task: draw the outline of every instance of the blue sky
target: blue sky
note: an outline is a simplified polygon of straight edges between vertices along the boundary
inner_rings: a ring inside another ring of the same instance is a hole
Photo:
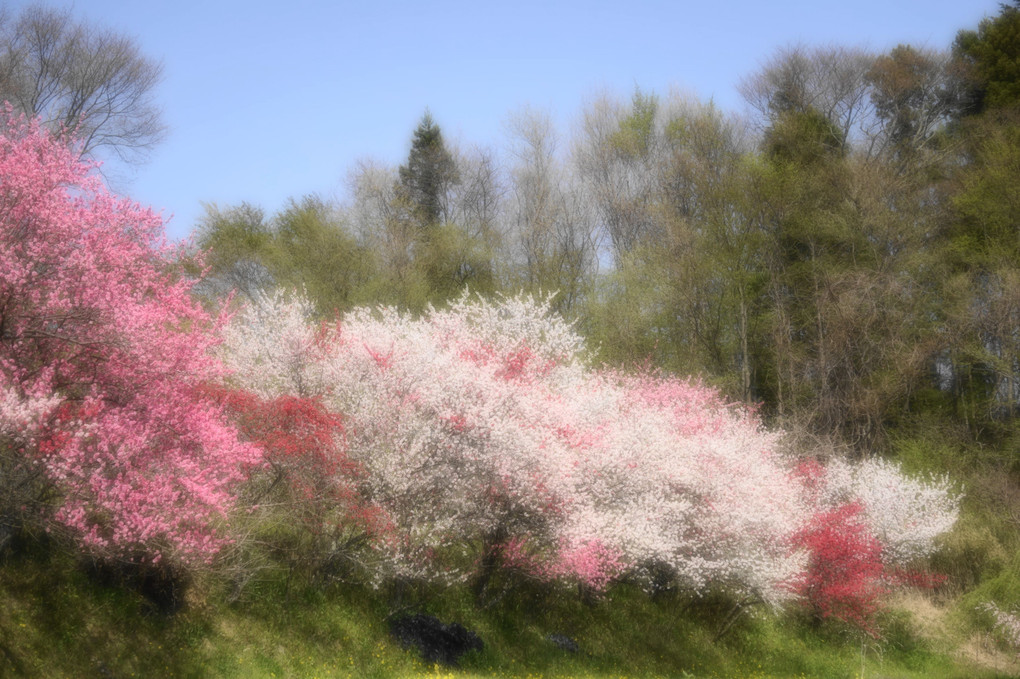
[[[627,97],[638,87],[663,94],[675,86],[730,111],[744,108],[735,87],[778,48],[792,43],[858,45],[881,51],[902,43],[935,48],[949,47],[958,29],[975,28],[982,17],[998,15],[999,0],[728,1],[579,1],[313,2],[111,0],[46,3],[133,37],[146,55],[162,62],[165,76],[156,94],[171,132],[145,165],[117,185],[118,190],[170,217],[168,233],[177,239],[190,233],[206,201],[225,206],[248,200],[274,212],[290,198],[314,192],[342,198],[348,171],[358,159],[370,157],[394,165],[405,160],[413,130],[427,106],[449,139],[462,146],[501,147],[506,116],[526,105],[550,112],[565,135],[587,99],[604,90]],[[19,0],[5,3],[13,11],[28,3]]]

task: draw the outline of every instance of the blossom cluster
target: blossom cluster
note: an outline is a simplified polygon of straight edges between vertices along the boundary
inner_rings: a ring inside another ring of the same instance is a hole
[[[172,272],[179,249],[164,243],[160,216],[110,194],[68,141],[55,138],[37,125],[8,113],[0,125],[0,353],[0,460],[9,478],[26,479],[37,485],[16,484],[21,495],[0,497],[0,509],[17,512],[24,501],[56,496],[51,518],[69,529],[86,547],[104,554],[129,558],[207,560],[227,537],[216,529],[233,502],[233,486],[242,479],[243,464],[256,458],[258,450],[240,440],[217,406],[196,392],[196,385],[221,378],[223,370],[210,353],[224,319],[209,316],[190,295],[191,281]]]
[[[885,572],[882,544],[874,537],[864,517],[861,502],[856,501],[814,514],[807,526],[794,536],[794,544],[807,550],[810,556],[809,564],[803,578],[796,585],[818,618],[836,617],[874,634],[871,620],[878,608],[879,598],[886,592]]]
[[[995,629],[1001,633],[1010,647],[1018,653],[1020,653],[1020,616],[1015,612],[1011,613],[1003,610],[991,602],[987,602],[981,607],[992,615],[995,627]]]
[[[955,500],[944,483],[912,481],[887,462],[873,461],[856,466],[837,462],[806,477],[781,451],[779,435],[765,430],[753,413],[725,402],[718,392],[698,382],[654,373],[630,373],[589,367],[582,338],[542,301],[523,297],[491,301],[466,297],[415,318],[391,308],[355,309],[331,326],[313,323],[310,306],[300,296],[274,292],[235,317],[226,330],[222,355],[241,387],[269,397],[289,393],[317,397],[344,417],[349,456],[361,466],[365,491],[392,523],[394,534],[378,544],[395,572],[425,576],[471,575],[471,555],[483,549],[539,577],[576,580],[599,589],[621,575],[668,568],[680,585],[697,594],[718,586],[753,595],[775,606],[800,593],[814,553],[806,536],[837,508],[851,502],[883,553],[898,565],[927,554],[955,519]]]
[[[825,507],[834,507],[846,502],[859,501],[867,525],[883,547],[883,560],[890,566],[905,566],[931,555],[937,546],[937,538],[950,530],[956,522],[959,511],[959,497],[949,480],[943,477],[924,480],[915,479],[904,475],[896,465],[886,460],[870,458],[855,464],[839,459],[831,461],[825,469],[823,491],[818,501]]]

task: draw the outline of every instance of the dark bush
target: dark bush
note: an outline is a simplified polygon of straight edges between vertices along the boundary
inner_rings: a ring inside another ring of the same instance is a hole
[[[127,588],[138,593],[160,613],[170,616],[184,608],[186,592],[191,583],[191,574],[181,567],[163,563],[159,564],[95,559],[86,559],[81,562],[82,569],[93,581],[106,586]]]
[[[391,619],[390,624],[390,634],[406,650],[413,646],[418,648],[424,660],[429,663],[439,663],[451,667],[457,667],[460,656],[472,650],[482,650],[484,646],[483,641],[476,634],[457,623],[445,624],[433,616],[420,614]]]

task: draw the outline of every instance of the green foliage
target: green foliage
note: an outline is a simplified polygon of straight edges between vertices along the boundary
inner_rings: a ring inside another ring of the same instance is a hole
[[[766,156],[774,162],[792,164],[805,169],[823,161],[828,158],[840,155],[844,150],[842,133],[836,125],[822,113],[814,109],[787,111],[780,115],[765,133],[764,146]]]
[[[364,292],[374,273],[373,253],[359,244],[347,230],[339,214],[319,198],[311,196],[299,202],[293,201],[275,218],[272,239],[263,252],[266,262],[278,285],[296,289],[303,288],[322,314],[327,314],[347,310],[358,304],[371,301]]]
[[[958,593],[974,587],[988,576],[988,572],[997,572],[1005,565],[1007,554],[1002,545],[983,522],[972,515],[964,515],[955,529],[944,541],[939,554],[932,559],[931,565],[934,570],[947,576],[949,588]]]
[[[634,94],[632,100],[631,111],[620,123],[619,129],[610,139],[610,143],[621,156],[628,159],[635,160],[646,158],[649,154],[654,143],[655,127],[655,121],[659,106],[658,97],[653,94],[643,94],[639,88]]]
[[[492,256],[482,239],[473,237],[452,223],[433,228],[429,238],[423,245],[421,254],[415,259],[415,266],[423,272],[429,291],[429,301],[439,303],[459,297],[466,288],[481,295],[491,295],[496,289],[496,282],[493,270]]]
[[[1017,362],[1020,357],[1020,344],[1015,331],[1020,314],[1020,277],[1016,269],[1020,248],[1016,233],[1020,220],[1020,169],[1015,161],[1020,151],[1020,118],[1015,111],[993,111],[969,120],[959,134],[968,162],[960,164],[952,174],[943,253],[946,274],[940,287],[944,299],[938,311],[945,323],[950,344],[949,357],[952,363],[953,401],[958,417],[966,422],[975,436],[987,442],[1000,442],[1012,436],[1020,391]]]
[[[964,256],[959,264],[969,268],[990,268],[1001,262],[1015,262],[1020,255],[1020,244],[1016,237],[1017,226],[1020,222],[1020,166],[1016,163],[1020,152],[1020,111],[997,111],[973,121],[964,131],[970,162],[960,167],[954,176],[956,189],[951,198],[953,224],[951,228],[951,239],[961,243],[955,251]]]
[[[582,327],[592,346],[596,348],[598,360],[615,365],[649,362],[653,364],[672,367],[677,362],[664,359],[662,351],[683,352],[683,346],[664,342],[660,338],[667,330],[668,312],[663,303],[668,282],[665,276],[657,275],[653,268],[644,262],[639,251],[623,258],[614,271],[597,283],[596,291],[582,313]]]
[[[1020,555],[1020,492],[1016,472],[1009,469],[1010,460],[998,449],[977,444],[970,440],[966,432],[943,425],[940,430],[932,419],[920,419],[916,425],[923,434],[915,437],[895,439],[891,448],[906,470],[918,474],[949,474],[961,487],[963,499],[960,518],[951,533],[945,536],[937,553],[930,559],[929,566],[933,572],[944,574],[948,580],[939,589],[943,595],[960,596],[961,606],[966,606],[977,597],[991,595],[984,590],[992,583],[1010,582],[1015,578],[1016,562]]]
[[[958,33],[954,46],[956,52],[969,62],[976,73],[978,82],[973,111],[978,112],[991,108],[1010,106],[1020,103],[1020,5],[1014,1],[1013,6],[1001,4],[1001,13],[996,17],[984,19],[976,30],[963,30]]]
[[[203,291],[219,298],[234,289],[250,299],[276,286],[304,289],[321,314],[327,315],[373,301],[379,285],[374,252],[358,243],[348,230],[341,214],[332,206],[314,195],[292,201],[278,214],[267,219],[262,209],[246,203],[222,210],[214,205],[207,206],[207,213],[197,229],[197,246],[206,252],[206,263],[210,270]]]
[[[973,588],[960,598],[959,608],[976,625],[983,624],[985,616],[978,611],[983,603],[991,601],[1007,610],[1015,610],[1020,607],[1020,551],[1016,551],[1012,556],[995,575],[986,579],[979,585]]]
[[[214,204],[205,205],[206,214],[200,221],[196,231],[196,242],[199,248],[206,252],[206,264],[210,269],[206,283],[210,293],[217,297],[234,289],[250,297],[273,283],[272,273],[265,262],[265,254],[273,236],[262,209],[246,202],[230,208],[221,209]]]

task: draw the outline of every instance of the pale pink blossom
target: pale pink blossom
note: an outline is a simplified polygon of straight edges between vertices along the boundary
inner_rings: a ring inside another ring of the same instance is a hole
[[[346,417],[350,454],[365,466],[369,497],[383,506],[404,538],[385,544],[393,568],[405,574],[450,576],[452,564],[469,562],[441,557],[469,552],[497,538],[515,546],[538,575],[576,579],[601,588],[620,573],[666,563],[694,593],[719,585],[754,593],[775,604],[790,596],[786,583],[802,569],[805,556],[790,549],[788,538],[801,526],[807,511],[799,487],[776,448],[776,436],[765,431],[751,414],[723,402],[715,391],[698,383],[659,375],[630,375],[588,367],[583,341],[570,326],[550,312],[548,304],[523,297],[493,301],[466,298],[416,319],[390,308],[355,309],[334,326],[323,328],[309,322],[301,298],[274,294],[232,320],[224,350],[243,387],[266,393],[313,391]]]

